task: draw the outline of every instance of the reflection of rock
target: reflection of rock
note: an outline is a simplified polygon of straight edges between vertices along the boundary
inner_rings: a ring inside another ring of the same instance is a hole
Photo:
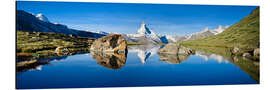
[[[171,43],[166,45],[157,52],[160,53],[174,54],[189,55],[195,52],[192,51],[192,50],[181,45],[176,43]]]
[[[160,46],[158,45],[152,45],[148,44],[150,45],[137,45],[129,46],[128,48],[128,52],[133,52],[137,53],[140,60],[141,60],[142,64],[144,64],[147,59],[155,54],[157,54],[155,53],[159,50]]]
[[[68,49],[63,47],[64,46],[58,46],[55,50],[55,54],[56,52],[58,56],[66,56],[69,52],[69,50]]]
[[[91,54],[94,59],[97,60],[98,64],[99,64],[105,67],[113,69],[119,69],[125,65],[126,60],[127,56],[126,53],[119,53],[121,54],[113,53],[108,53],[96,52],[92,51]]]
[[[93,51],[107,52],[124,53],[127,51],[127,43],[123,36],[122,36],[119,34],[113,34],[111,35],[105,36],[94,41],[92,45],[91,46],[90,50]]]
[[[233,62],[238,62],[239,60],[239,59],[236,55],[232,55],[231,58]]]
[[[188,59],[189,55],[174,54],[159,53],[158,53],[161,58],[160,61],[166,61],[171,64],[179,64],[184,61]]]

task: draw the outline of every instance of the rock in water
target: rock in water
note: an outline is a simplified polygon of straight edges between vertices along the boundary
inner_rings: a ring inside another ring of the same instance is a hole
[[[181,45],[176,43],[171,43],[166,45],[157,52],[159,53],[174,54],[187,55],[189,55],[193,53],[193,51],[192,50]]]
[[[91,46],[90,50],[93,51],[103,52],[106,53],[104,52],[117,53],[126,53],[127,51],[127,42],[124,37],[119,34],[110,34],[112,35],[105,36],[94,41],[92,45]]]

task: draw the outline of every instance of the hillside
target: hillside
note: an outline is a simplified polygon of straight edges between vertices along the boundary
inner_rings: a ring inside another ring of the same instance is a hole
[[[58,23],[54,23],[50,22],[46,16],[42,14],[35,15],[25,11],[21,10],[17,10],[16,13],[16,30],[20,31],[37,32],[50,32],[59,33],[67,35],[71,35],[83,37],[98,38],[105,36],[106,35],[90,32],[79,30],[77,30],[69,28],[65,25]]]
[[[237,23],[228,28],[223,32],[217,35],[205,38],[193,40],[189,40],[180,42],[181,44],[191,46],[208,46],[225,47],[232,47],[236,46],[241,48],[250,49],[259,47],[260,42],[259,39],[259,32],[260,34],[259,27],[260,26],[259,19],[260,14],[259,8],[256,8],[255,10],[250,13],[251,14],[247,16],[241,20]]]

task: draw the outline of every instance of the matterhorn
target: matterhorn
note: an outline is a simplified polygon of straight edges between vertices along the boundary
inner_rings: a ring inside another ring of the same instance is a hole
[[[163,39],[161,38],[163,37],[161,37],[156,34],[155,33],[154,31],[149,28],[148,27],[143,21],[141,24],[141,25],[136,34],[127,34],[127,40],[134,42],[143,43],[149,44],[150,43],[167,43],[167,41]]]

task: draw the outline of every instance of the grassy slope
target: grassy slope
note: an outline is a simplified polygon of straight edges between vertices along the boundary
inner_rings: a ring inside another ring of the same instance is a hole
[[[72,36],[68,36],[63,34],[50,33],[40,32],[31,32],[17,31],[17,50],[16,48],[17,54],[17,58],[30,57],[45,57],[56,56],[55,49],[59,46],[65,47],[69,49],[70,52],[84,51],[88,50],[88,47],[94,39],[90,38],[80,38]]]
[[[237,46],[241,48],[247,48],[245,49],[251,48],[255,48],[259,47],[259,32],[260,34],[259,27],[260,23],[259,22],[259,8],[257,8],[249,15],[244,18],[239,22],[233,25],[227,29],[222,33],[218,34],[218,35],[200,39],[195,40],[181,41],[183,42],[179,42],[184,45],[203,46],[207,46],[224,47],[230,47]]]

